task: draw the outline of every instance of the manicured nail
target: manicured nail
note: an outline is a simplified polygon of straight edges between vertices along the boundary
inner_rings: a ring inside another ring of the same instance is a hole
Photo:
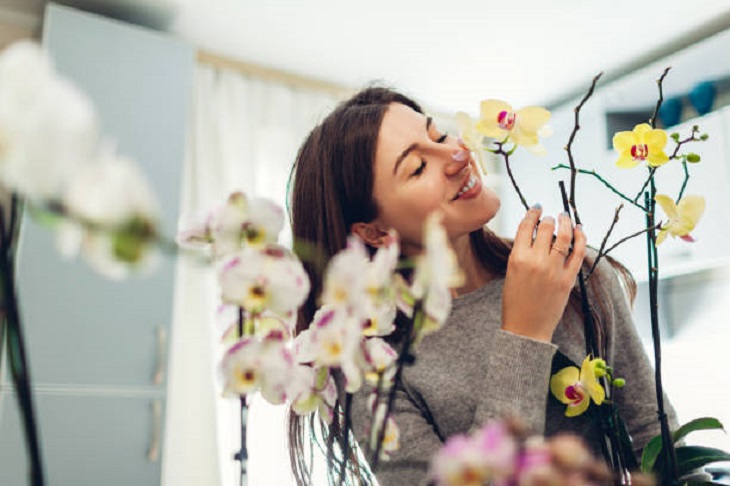
[[[583,232],[583,228],[582,224],[580,224],[576,225],[575,229],[581,232]]]
[[[458,150],[452,154],[452,159],[458,162],[463,162],[469,159],[469,152],[466,150]]]
[[[542,205],[539,203],[535,203],[531,208],[531,209],[538,210],[542,209]]]
[[[564,212],[561,212],[559,216],[564,217],[568,217],[568,219],[570,215],[569,214],[567,211],[562,211]]]
[[[555,224],[555,219],[551,216],[544,216],[546,217],[542,218],[541,223],[548,223]]]

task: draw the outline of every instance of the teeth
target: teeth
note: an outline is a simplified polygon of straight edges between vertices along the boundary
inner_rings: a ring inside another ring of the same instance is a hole
[[[467,182],[459,191],[457,195],[457,197],[461,195],[474,187],[476,183],[476,177],[472,174]]]

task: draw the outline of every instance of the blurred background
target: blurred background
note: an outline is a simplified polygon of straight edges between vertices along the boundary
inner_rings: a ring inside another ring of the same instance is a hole
[[[584,107],[574,153],[581,168],[596,169],[628,193],[635,193],[643,182],[642,173],[613,168],[612,135],[649,119],[657,99],[656,80],[666,66],[673,66],[664,84],[665,105],[659,124],[686,137],[695,124],[711,138],[691,148],[701,155],[686,192],[705,195],[708,206],[691,245],[670,240],[660,247],[660,297],[666,389],[682,421],[710,415],[730,424],[730,384],[724,359],[730,348],[730,181],[730,9],[726,0],[696,2],[552,0],[510,2],[405,0],[400,2],[191,0],[79,0],[54,3],[40,0],[0,0],[0,46],[29,37],[42,41],[59,69],[92,97],[99,110],[103,130],[122,153],[134,157],[148,174],[163,207],[165,233],[174,236],[179,218],[218,205],[236,188],[286,205],[287,181],[297,148],[311,128],[340,100],[373,81],[392,86],[419,100],[443,128],[453,132],[455,111],[477,115],[480,99],[506,99],[516,108],[536,104],[552,109],[554,135],[546,141],[547,158],[518,153],[513,160],[514,174],[529,202],[539,202],[553,215],[562,210],[557,183],[568,175],[549,168],[567,161],[563,148],[575,123],[573,110],[598,72],[604,73],[594,95]],[[231,459],[238,446],[237,404],[221,400],[215,369],[219,351],[215,280],[209,270],[182,259],[163,258],[155,272],[120,284],[107,282],[81,265],[60,259],[49,233],[27,218],[22,228],[18,258],[18,277],[46,465],[52,485],[237,484],[237,463]],[[254,400],[249,418],[250,485],[291,485],[282,409]],[[13,390],[4,368],[0,374],[0,484],[25,484],[26,458]],[[577,201],[591,245],[599,246],[619,203],[591,177],[579,178]],[[634,319],[648,350],[650,345],[644,242],[639,238],[615,251],[640,283]],[[487,183],[502,196],[502,210],[492,226],[500,235],[512,237],[523,210],[498,160],[491,160]],[[642,216],[625,207],[614,235],[627,235],[643,227]],[[726,434],[706,432],[701,442],[730,450]],[[667,192],[681,185],[681,167],[666,169]]]

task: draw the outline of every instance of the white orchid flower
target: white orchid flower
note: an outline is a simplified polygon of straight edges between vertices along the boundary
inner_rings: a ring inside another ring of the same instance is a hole
[[[333,416],[333,412],[337,396],[336,386],[328,368],[320,368],[316,370],[310,366],[301,365],[294,367],[293,376],[287,394],[294,412],[300,415],[305,415],[317,411],[322,419],[327,423],[331,423]]]
[[[316,368],[325,367],[341,369],[346,381],[345,390],[352,393],[361,388],[363,371],[359,365],[362,361],[362,334],[360,322],[340,306],[329,305],[321,308],[317,311],[309,328],[298,335],[295,341],[295,353],[297,362],[310,364]]]
[[[371,338],[365,340],[363,347],[364,365],[364,370],[366,382],[371,386],[376,386],[381,385],[387,390],[395,374],[396,368],[394,365],[398,356],[397,352],[386,342],[380,338]]]
[[[213,258],[219,259],[234,253],[245,247],[253,247],[260,248],[277,242],[284,222],[283,212],[279,206],[267,199],[257,198],[249,199],[243,192],[234,192],[228,198],[226,204],[214,211],[204,219],[199,218],[188,227],[184,227],[179,234],[178,238],[189,245],[193,245],[208,242],[212,243]]]
[[[259,314],[267,310],[286,318],[291,316],[305,300],[309,292],[310,286],[308,277],[300,261],[286,248],[276,245],[270,245],[259,249],[248,247],[222,261],[218,275],[224,303],[240,306],[250,313]]]
[[[347,247],[335,255],[330,261],[325,272],[321,302],[325,305],[339,306],[360,318],[366,318],[367,303],[365,297],[369,265],[370,261],[364,245],[359,238],[352,236],[348,239]]]
[[[283,342],[275,340],[262,340],[252,337],[247,337],[234,344],[225,354],[221,363],[221,371],[224,381],[224,396],[230,397],[250,394],[256,391],[260,391],[263,397],[272,404],[282,404],[286,398],[286,390],[292,378],[293,360],[290,352]]]

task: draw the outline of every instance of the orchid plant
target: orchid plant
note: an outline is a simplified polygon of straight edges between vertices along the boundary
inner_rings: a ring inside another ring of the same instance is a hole
[[[682,139],[679,133],[668,135],[666,131],[656,128],[657,113],[663,101],[662,84],[668,69],[658,79],[659,99],[649,123],[638,124],[630,131],[618,132],[613,139],[613,146],[618,155],[616,166],[627,169],[642,167],[647,170],[647,176],[635,196],[631,197],[621,192],[596,171],[577,168],[572,152],[572,146],[579,128],[580,110],[593,93],[601,74],[595,77],[588,91],[574,110],[575,124],[566,147],[568,162],[552,168],[570,170],[570,196],[561,182],[565,211],[572,211],[575,223],[581,223],[575,200],[576,175],[581,174],[593,177],[624,202],[616,209],[613,222],[606,234],[590,270],[585,276],[582,270],[578,276],[588,347],[594,355],[586,357],[581,367],[567,366],[553,376],[550,385],[552,394],[566,406],[566,416],[574,416],[584,413],[592,403],[598,406],[605,402],[612,404],[613,412],[601,412],[613,430],[608,438],[612,450],[619,450],[619,461],[612,464],[624,484],[632,481],[625,471],[631,467],[634,459],[621,460],[625,434],[615,404],[610,398],[614,388],[620,388],[625,383],[623,379],[611,377],[611,369],[600,356],[593,335],[593,324],[585,284],[600,260],[619,245],[632,238],[645,234],[647,239],[651,317],[655,353],[657,405],[662,434],[654,439],[645,451],[641,466],[643,471],[656,473],[664,485],[682,483],[692,469],[712,462],[730,459],[730,454],[715,449],[680,446],[675,453],[674,443],[690,431],[722,427],[715,419],[705,418],[691,422],[673,433],[669,429],[664,406],[661,376],[661,352],[658,319],[657,293],[659,269],[657,247],[669,236],[678,237],[687,242],[694,241],[691,232],[697,225],[706,207],[703,196],[684,194],[690,176],[688,166],[701,160],[696,153],[681,153],[681,149],[688,143],[707,140],[708,135],[699,133],[699,127],[695,126],[687,137]],[[462,143],[481,157],[484,150],[501,156],[513,186],[523,206],[527,209],[527,203],[511,171],[509,157],[520,145],[539,155],[544,155],[539,139],[550,131],[545,128],[550,114],[542,108],[530,107],[515,112],[507,102],[486,99],[481,106],[481,116],[476,122],[463,112],[457,114]],[[647,226],[606,248],[608,241],[625,202],[644,213]],[[658,193],[654,174],[674,159],[683,165],[684,179],[676,197]],[[661,207],[667,217],[666,221],[656,221],[656,205]],[[666,146],[671,138],[675,145],[672,153],[667,153]]]

